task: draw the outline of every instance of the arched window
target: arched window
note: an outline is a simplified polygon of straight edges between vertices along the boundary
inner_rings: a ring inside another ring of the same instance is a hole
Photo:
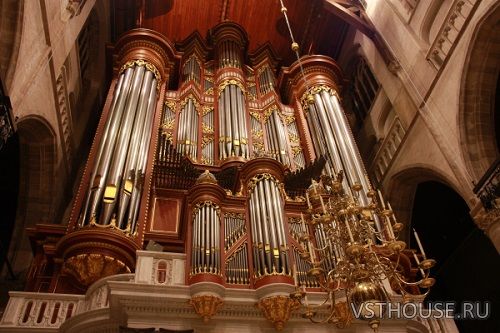
[[[352,107],[358,121],[360,124],[369,112],[372,106],[380,86],[367,63],[365,59],[361,57],[358,57],[351,67],[351,83],[349,91],[351,102],[352,100]]]
[[[167,265],[165,261],[159,261],[157,266],[156,281],[157,283],[161,284],[165,283],[166,279],[167,269]]]

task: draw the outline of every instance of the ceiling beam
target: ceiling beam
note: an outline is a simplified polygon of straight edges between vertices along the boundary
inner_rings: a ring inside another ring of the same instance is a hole
[[[326,10],[344,21],[349,24],[353,26],[371,39],[375,38],[374,37],[374,29],[368,24],[359,17],[349,10],[343,6],[338,3],[342,1],[328,0],[324,0],[323,4],[325,9]]]
[[[331,13],[352,26],[371,39],[382,57],[392,73],[395,74],[400,67],[399,63],[385,41],[376,30],[373,24],[368,17],[364,15],[366,21],[342,5],[349,6],[354,6],[346,1],[324,0],[323,2],[325,10]],[[360,8],[360,14],[363,15],[364,11]]]

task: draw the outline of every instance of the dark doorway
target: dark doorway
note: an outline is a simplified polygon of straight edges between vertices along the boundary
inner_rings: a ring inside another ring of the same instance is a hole
[[[498,311],[500,304],[500,256],[486,235],[476,227],[469,213],[469,209],[465,202],[455,191],[439,182],[429,181],[418,185],[416,192],[412,216],[412,227],[418,231],[428,257],[436,259],[438,263],[431,273],[437,281],[427,298],[427,302],[440,301],[446,301],[455,302],[458,308],[466,301],[490,302],[491,316],[486,320],[459,320],[455,321],[461,333],[496,332],[500,326]],[[418,248],[413,237],[411,242],[412,248]]]
[[[0,270],[3,269],[6,262],[7,254],[10,244],[11,237],[16,217],[17,203],[19,191],[19,139],[17,134],[14,135],[8,139],[5,145],[0,151],[0,213],[1,211],[0,226],[1,230],[0,235]]]

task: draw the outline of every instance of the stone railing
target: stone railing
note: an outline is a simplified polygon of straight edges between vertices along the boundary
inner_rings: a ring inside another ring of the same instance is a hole
[[[495,210],[500,210],[500,158],[498,158],[491,166],[474,188],[474,192],[480,200],[485,210],[488,212]]]
[[[66,320],[75,315],[80,304],[85,301],[85,296],[79,295],[20,292],[9,292],[10,298],[6,309],[0,323],[0,328],[12,327],[26,328],[40,328],[53,329],[55,333],[59,326]]]
[[[430,48],[426,58],[428,60],[434,65],[436,69],[440,69],[449,57],[453,51],[467,25],[480,2],[477,0],[455,0],[450,9],[435,39]]]
[[[475,222],[489,237],[499,253],[500,253],[500,158],[498,158],[490,167],[476,185],[473,190],[480,202],[471,210],[471,214],[473,217]]]
[[[402,125],[398,117],[396,117],[393,122],[389,130],[387,135],[380,146],[374,159],[369,169],[371,175],[375,177],[376,182],[379,183],[383,180],[386,173],[390,166],[392,161],[399,149],[399,147],[405,135],[406,131]]]
[[[103,308],[109,307],[108,300],[109,292],[108,281],[130,281],[134,279],[134,274],[122,274],[108,277],[100,280],[90,287],[85,295],[60,294],[50,293],[14,292],[9,293],[10,298],[0,324],[0,332],[7,328],[15,329],[24,328],[38,328],[56,332],[63,322],[76,315],[82,313]]]

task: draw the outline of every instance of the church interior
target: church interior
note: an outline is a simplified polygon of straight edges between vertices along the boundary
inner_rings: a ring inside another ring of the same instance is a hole
[[[500,0],[2,0],[0,8],[0,332],[295,332],[400,332],[445,333],[499,332],[500,320]],[[448,317],[437,307],[452,304]],[[390,308],[416,310],[410,314]]]

